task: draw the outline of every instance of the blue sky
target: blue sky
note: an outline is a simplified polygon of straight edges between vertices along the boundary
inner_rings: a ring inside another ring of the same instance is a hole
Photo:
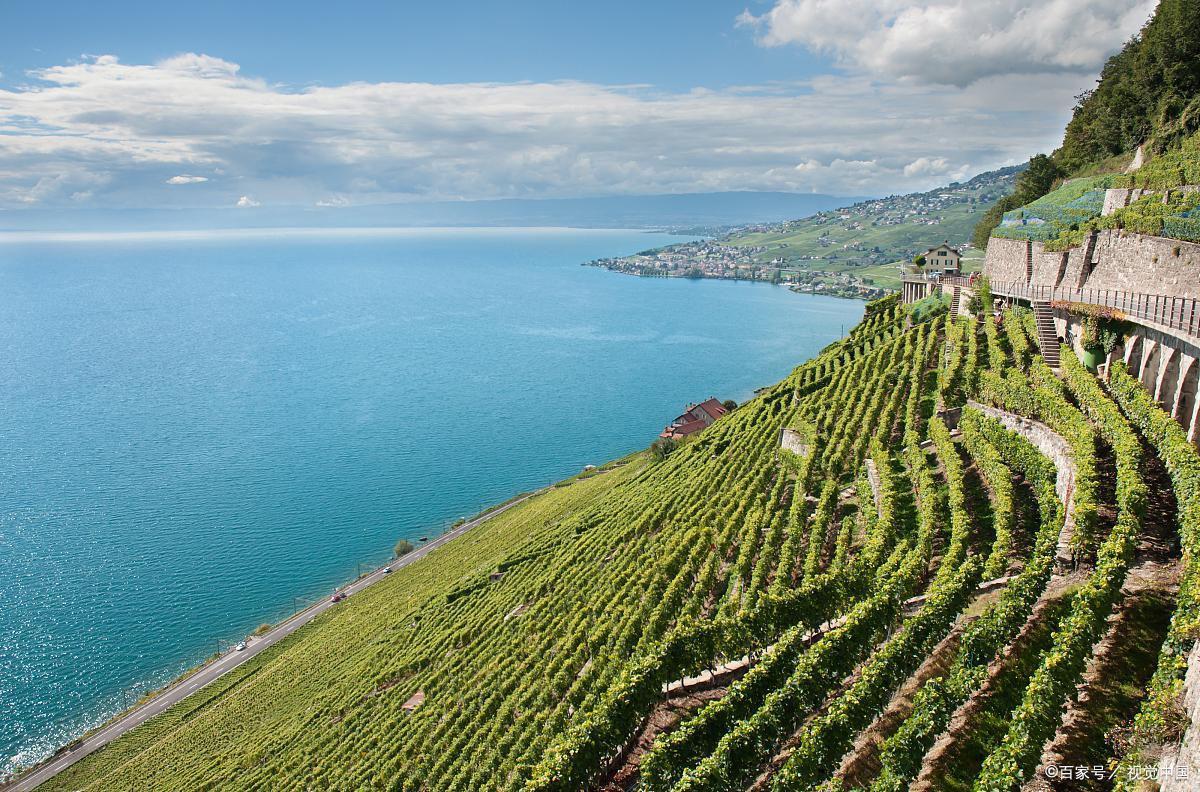
[[[1055,147],[1075,95],[1091,85],[1102,62],[1148,19],[1154,0],[757,0],[746,3],[706,2],[509,3],[126,2],[5,5],[0,30],[0,209],[348,206],[406,201],[764,190],[860,195],[927,189]]]
[[[757,47],[750,32],[733,28],[746,3],[615,0],[603,3],[539,2],[270,2],[211,0],[203,3],[150,2],[25,4],[6,13],[0,29],[0,72],[8,85],[20,81],[24,72],[68,62],[84,53],[115,54],[132,63],[153,63],[182,52],[200,52],[239,63],[245,72],[295,84],[393,80],[438,82],[575,80],[608,84],[649,82],[667,90],[687,90],[700,85],[715,88],[802,77],[829,68],[829,59],[800,48]],[[749,9],[767,10],[769,3],[749,3]]]

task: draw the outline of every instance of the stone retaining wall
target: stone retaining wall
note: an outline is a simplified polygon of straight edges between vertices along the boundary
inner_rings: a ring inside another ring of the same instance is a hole
[[[1200,642],[1196,642],[1189,656],[1187,673],[1184,684],[1184,709],[1190,719],[1190,723],[1177,750],[1167,752],[1160,761],[1158,776],[1161,792],[1195,792],[1200,786]]]
[[[1095,264],[1083,285],[1084,288],[1107,289],[1192,298],[1200,298],[1200,244],[1109,230],[1098,234],[1094,256]]]
[[[988,243],[985,264],[985,273],[991,280],[999,282],[1026,282],[1026,273],[1027,243],[1023,240],[1017,240],[998,237],[992,237]]]
[[[1033,275],[1030,284],[1037,286],[1063,286],[1075,288],[1121,291],[1200,299],[1200,244],[1106,229],[1095,235],[1093,249],[1091,241],[1065,252],[1045,251],[1041,242],[1032,242]],[[988,244],[984,272],[992,281],[1026,283],[1026,241],[993,237]]]
[[[781,433],[780,448],[790,451],[802,457],[807,457],[810,451],[807,436],[802,432],[798,430],[790,428],[784,428]]]
[[[1056,492],[1066,508],[1064,525],[1060,533],[1056,556],[1061,565],[1073,565],[1073,555],[1071,548],[1074,521],[1070,504],[1074,491],[1077,471],[1069,443],[1046,425],[1032,419],[969,400],[968,405],[996,420],[1010,430],[1019,434],[1029,441],[1054,464],[1057,472],[1056,481]]]
[[[1066,268],[1066,259],[1068,255],[1066,252],[1044,252],[1040,243],[1035,243],[1033,247],[1033,263],[1031,283],[1057,285]]]

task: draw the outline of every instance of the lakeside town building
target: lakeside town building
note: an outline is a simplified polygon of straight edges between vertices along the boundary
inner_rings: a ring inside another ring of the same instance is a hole
[[[904,273],[901,278],[902,300],[905,304],[917,302],[954,284],[961,278],[961,251],[949,245],[948,241],[928,249],[923,255],[925,262],[922,272]]]
[[[660,438],[669,439],[684,437],[704,429],[728,412],[721,402],[711,397],[700,404],[688,404],[683,413],[674,419],[660,434]]]

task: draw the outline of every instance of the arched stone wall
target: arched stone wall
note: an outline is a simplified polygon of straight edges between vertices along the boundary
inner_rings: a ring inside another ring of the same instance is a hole
[[[1140,377],[1143,349],[1142,336],[1135,334],[1128,337],[1125,341],[1124,362],[1132,377]]]
[[[1144,350],[1140,370],[1140,379],[1143,385],[1149,393],[1154,394],[1156,388],[1160,354],[1160,343],[1147,339],[1143,343]]]
[[[1189,358],[1186,362],[1181,375],[1174,405],[1173,416],[1187,427],[1192,419],[1195,411],[1197,391],[1200,380],[1200,362],[1194,359]]]
[[[1179,383],[1180,354],[1173,348],[1161,346],[1160,353],[1162,360],[1154,393],[1156,398],[1162,405],[1164,410],[1169,413],[1173,412],[1174,403]]]

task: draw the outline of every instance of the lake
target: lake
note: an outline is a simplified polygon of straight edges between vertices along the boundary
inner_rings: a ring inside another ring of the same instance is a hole
[[[72,241],[0,241],[0,740],[0,773],[37,759],[217,649],[356,576],[360,565],[380,565],[398,539],[431,536],[488,505],[646,446],[689,400],[748,398],[841,335],[862,317],[862,304],[743,282],[636,278],[578,264],[592,258],[627,254],[680,239],[642,232],[547,229],[430,229],[82,238]]]

